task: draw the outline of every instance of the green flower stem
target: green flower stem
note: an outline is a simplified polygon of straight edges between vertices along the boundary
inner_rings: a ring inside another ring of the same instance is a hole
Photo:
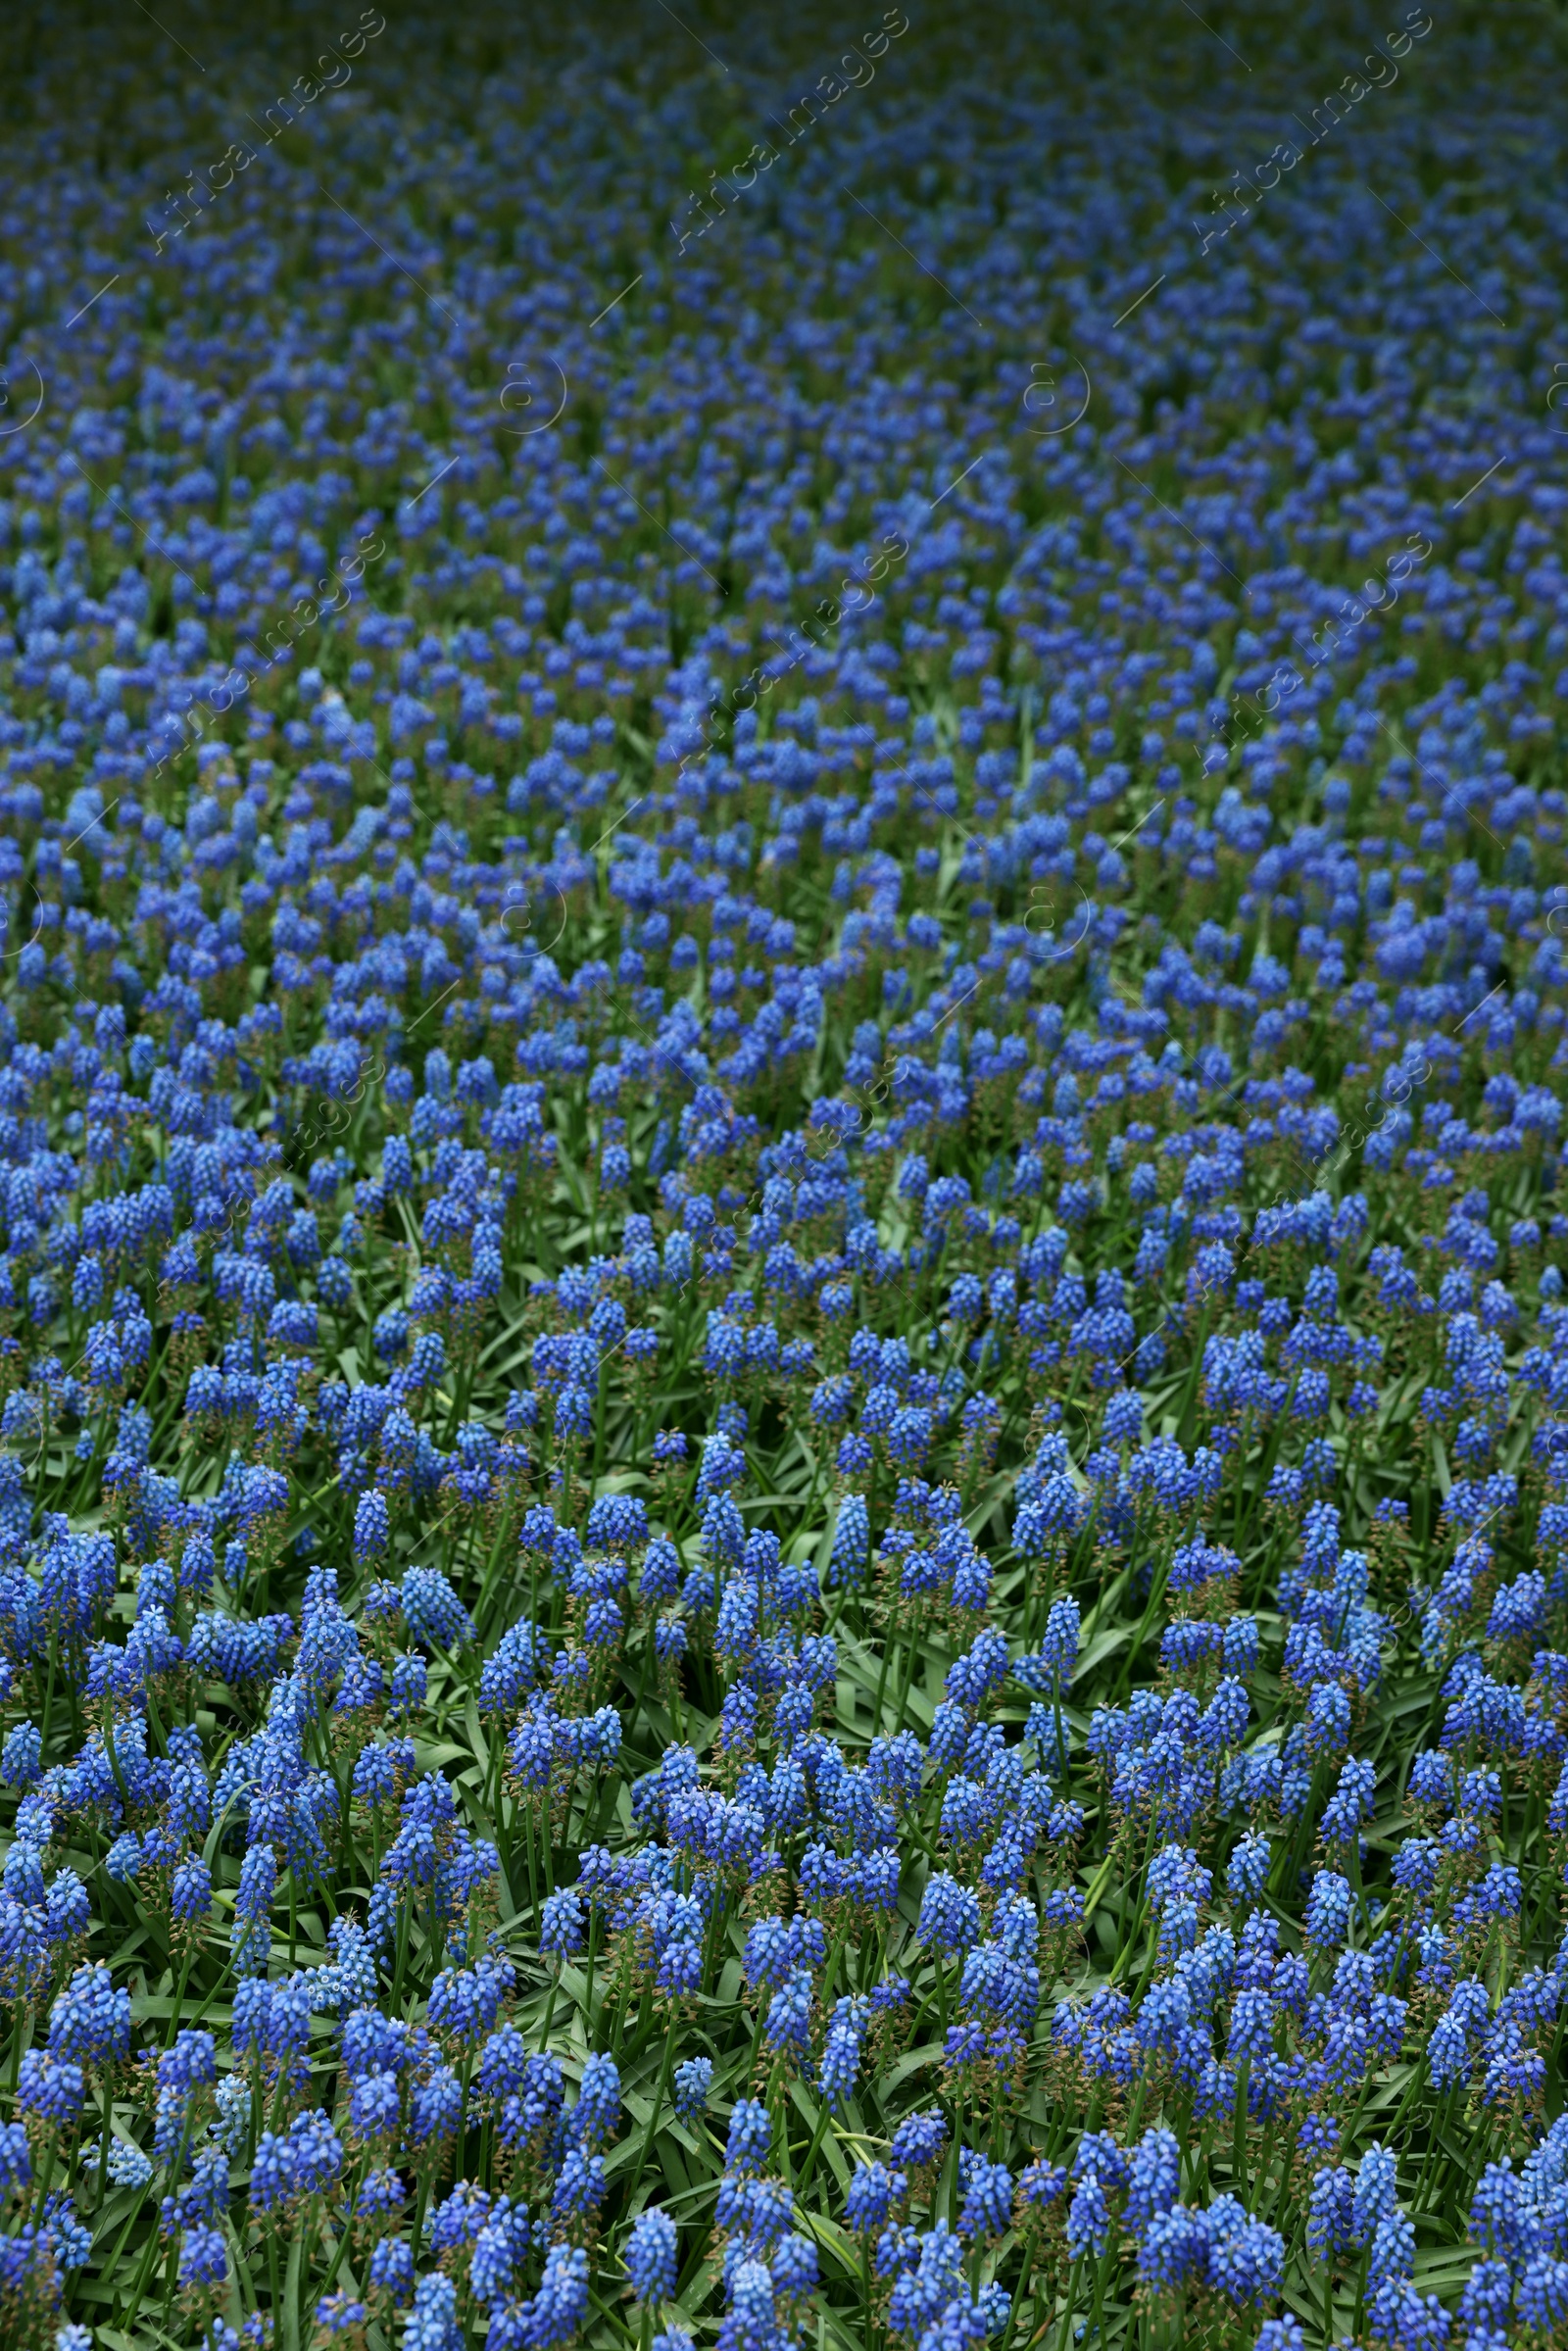
[[[659,2082],[637,2162],[626,2195],[625,2208],[628,2213],[635,2210],[637,2192],[657,2134],[674,2062],[677,2036],[672,2028],[664,2033],[662,2054]]]

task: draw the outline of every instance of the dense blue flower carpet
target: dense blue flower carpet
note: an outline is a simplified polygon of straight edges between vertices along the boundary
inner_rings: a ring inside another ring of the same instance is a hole
[[[639,14],[233,22],[174,0],[109,24],[24,11],[0,37],[0,2343],[18,2350],[662,2350],[1500,2351],[1568,2340],[1568,1191],[1565,1170],[1568,88],[1558,15],[1530,5],[1256,12]]]

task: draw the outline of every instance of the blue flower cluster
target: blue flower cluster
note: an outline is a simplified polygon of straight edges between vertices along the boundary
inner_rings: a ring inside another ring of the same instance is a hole
[[[1568,73],[1547,13],[1406,9],[1375,41],[1309,6],[1270,49],[1156,0],[1114,76],[1094,11],[1007,19],[979,72],[961,13],[842,24],[557,26],[524,57],[509,20],[361,17],[300,73],[290,32],[120,26],[86,75],[34,25],[15,40],[0,273],[0,2337],[19,2351],[465,2351],[966,2345],[1396,2351],[1568,2343],[1568,645],[1557,144]]]

